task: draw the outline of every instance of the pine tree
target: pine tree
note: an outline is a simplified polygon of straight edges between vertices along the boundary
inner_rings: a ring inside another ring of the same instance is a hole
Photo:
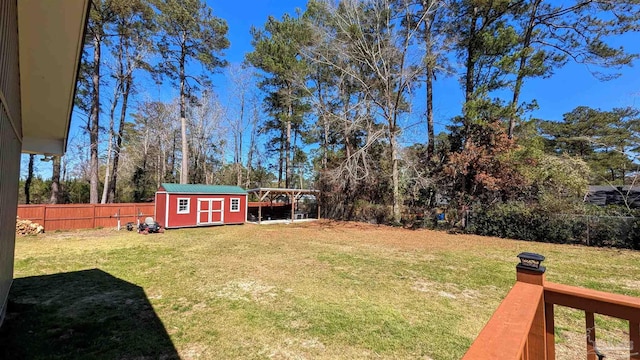
[[[195,92],[208,82],[208,74],[195,74],[191,72],[193,68],[189,66],[192,62],[198,63],[209,71],[215,71],[221,67],[226,66],[226,61],[221,58],[222,51],[230,46],[226,35],[228,28],[226,21],[213,15],[212,9],[205,3],[198,0],[156,0],[155,5],[158,10],[158,25],[161,31],[161,36],[157,44],[157,49],[163,60],[158,67],[159,72],[177,83],[179,88],[181,132],[182,138],[182,161],[180,179],[180,183],[187,183],[189,178],[189,146],[187,136],[187,103],[194,100]]]
[[[292,175],[292,161],[293,157],[292,140],[295,134],[301,132],[304,121],[304,117],[310,110],[308,105],[305,101],[306,93],[304,82],[307,78],[309,69],[306,60],[301,57],[302,46],[310,41],[310,30],[302,20],[285,14],[280,21],[270,16],[263,29],[252,28],[254,52],[247,54],[247,60],[255,67],[262,70],[264,77],[260,84],[261,89],[267,93],[265,104],[271,117],[265,125],[268,130],[275,131],[276,135],[270,143],[279,152],[278,177],[279,184],[282,185],[284,171],[284,185],[289,188]]]

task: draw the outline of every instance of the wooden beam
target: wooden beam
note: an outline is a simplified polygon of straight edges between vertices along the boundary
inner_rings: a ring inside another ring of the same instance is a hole
[[[262,210],[261,212],[262,206],[262,200],[260,200],[258,207],[258,224],[261,224],[262,214]],[[259,193],[259,197],[262,198],[262,192],[260,189]]]
[[[295,219],[295,192],[292,191],[290,194],[291,198],[291,221],[293,222]]]

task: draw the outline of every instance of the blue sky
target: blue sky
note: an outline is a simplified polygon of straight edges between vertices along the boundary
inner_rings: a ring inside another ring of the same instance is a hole
[[[628,106],[640,107],[640,62],[636,62],[635,67],[621,69],[622,76],[614,80],[602,82],[594,78],[584,65],[570,63],[561,69],[557,69],[552,77],[545,79],[530,79],[525,84],[522,95],[522,101],[537,100],[539,108],[530,115],[534,117],[551,120],[560,120],[564,114],[581,105],[604,109]],[[295,14],[296,9],[305,9],[306,0],[277,0],[225,1],[207,0],[216,15],[226,20],[229,26],[228,37],[232,46],[225,51],[225,58],[231,63],[241,63],[246,53],[252,51],[250,29],[252,25],[262,28],[269,14],[279,19],[284,13]],[[434,91],[434,102],[436,133],[442,131],[452,117],[459,114],[464,99],[457,77],[440,78],[436,83]],[[424,140],[426,136],[426,125],[420,122],[419,116],[424,110],[424,97],[419,92],[414,102],[414,116],[405,120],[405,125],[418,124],[405,131],[403,139],[405,145]],[[143,86],[145,95],[168,101],[178,93],[169,83],[158,86],[147,80]],[[615,44],[625,46],[628,51],[640,53],[640,34],[635,33],[616,38]],[[222,100],[226,97],[226,81],[222,75],[216,75],[213,81]],[[44,177],[50,177],[50,164],[37,161],[37,171]],[[76,115],[72,122],[71,137],[81,132],[82,122]],[[23,154],[23,175],[26,170],[25,156]],[[107,126],[105,116],[102,125]],[[106,110],[108,104],[102,104]]]
[[[622,76],[617,79],[605,82],[600,81],[593,77],[586,65],[570,63],[561,69],[557,69],[552,77],[545,79],[529,79],[523,89],[522,100],[529,101],[536,98],[539,108],[530,116],[551,120],[562,120],[562,115],[581,105],[605,109],[628,106],[640,107],[640,61],[634,67],[622,69]],[[228,62],[242,62],[245,53],[252,51],[249,30],[252,24],[261,28],[270,14],[279,18],[285,13],[294,14],[296,9],[305,9],[306,0],[269,0],[242,2],[208,0],[209,4],[217,15],[225,18],[229,25],[229,39],[232,46],[226,51]],[[456,76],[438,80],[434,90],[436,132],[442,131],[452,117],[459,114],[463,101],[463,93]],[[626,35],[615,40],[615,45],[621,45],[631,52],[640,53],[640,33]],[[406,143],[421,140],[426,132],[426,125],[420,124],[404,135]],[[414,113],[419,114],[424,111],[423,96],[417,95],[415,104]],[[420,119],[408,119],[406,124],[413,124]]]

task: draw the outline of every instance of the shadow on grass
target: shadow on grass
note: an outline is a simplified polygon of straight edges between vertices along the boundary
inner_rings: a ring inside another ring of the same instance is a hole
[[[11,290],[5,322],[0,330],[0,359],[175,359],[180,358],[162,323],[155,313],[142,288],[97,269],[15,279]]]

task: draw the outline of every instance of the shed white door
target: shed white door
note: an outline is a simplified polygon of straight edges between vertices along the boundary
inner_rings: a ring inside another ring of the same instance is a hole
[[[214,198],[212,199],[198,199],[198,203],[197,222],[198,225],[211,224],[218,224],[223,223],[224,217],[224,199],[220,198]]]

